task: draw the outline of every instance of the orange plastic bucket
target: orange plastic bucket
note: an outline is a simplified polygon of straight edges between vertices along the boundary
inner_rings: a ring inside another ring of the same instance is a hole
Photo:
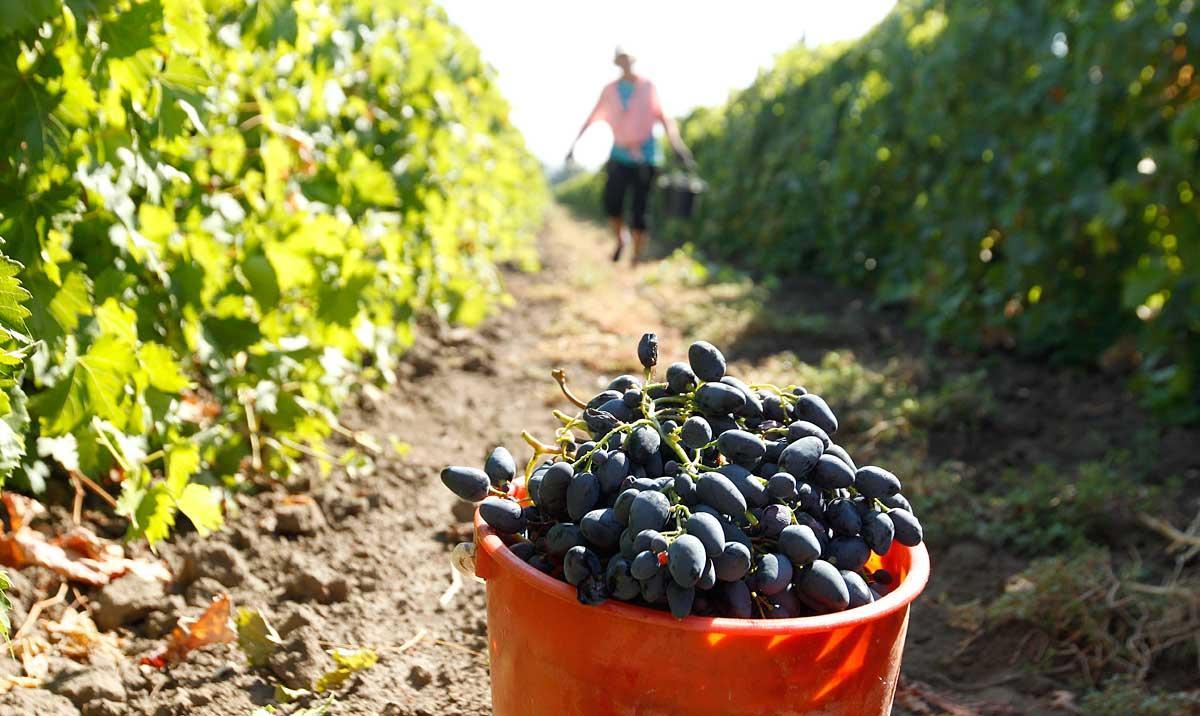
[[[678,716],[690,714],[868,716],[889,714],[900,669],[910,604],[926,585],[930,565],[924,544],[911,549],[895,544],[881,563],[902,581],[894,591],[872,604],[832,615],[781,620],[750,620],[692,617],[678,622],[670,614],[610,600],[596,607],[579,604],[574,588],[523,563],[477,515],[475,573],[486,581],[493,708],[496,716]]]

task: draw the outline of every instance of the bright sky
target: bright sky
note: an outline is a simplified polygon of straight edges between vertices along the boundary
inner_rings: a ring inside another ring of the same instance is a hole
[[[740,0],[736,3],[675,0],[609,0],[602,2],[527,0],[441,0],[451,19],[468,33],[497,71],[501,88],[512,107],[512,118],[537,156],[551,166],[558,166],[604,85],[619,73],[611,62],[614,47],[619,43],[639,58],[635,70],[655,81],[667,113],[677,117],[698,106],[722,103],[731,91],[751,84],[759,69],[770,64],[775,55],[803,40],[812,46],[860,36],[881,20],[894,5],[895,0],[845,0],[836,3],[817,0]],[[576,158],[585,166],[598,167],[607,156],[612,135],[603,124],[589,129],[576,150]]]

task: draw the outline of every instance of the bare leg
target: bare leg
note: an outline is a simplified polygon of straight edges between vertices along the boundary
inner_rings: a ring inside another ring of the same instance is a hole
[[[648,244],[649,238],[648,232],[643,229],[636,229],[632,231],[633,243],[633,259],[636,261],[642,257]]]
[[[618,217],[610,217],[609,221],[616,240],[616,248],[612,258],[614,262],[619,260],[625,245],[624,230],[624,224],[622,218]]]

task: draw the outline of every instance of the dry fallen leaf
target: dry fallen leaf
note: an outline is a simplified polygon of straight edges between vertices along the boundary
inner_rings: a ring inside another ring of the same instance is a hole
[[[51,621],[45,624],[46,629],[62,654],[76,660],[90,660],[93,654],[102,651],[119,654],[120,649],[117,637],[112,634],[100,633],[90,615],[85,611],[79,611],[69,607],[58,621]]]
[[[98,586],[106,585],[114,578],[131,571],[146,579],[170,582],[171,576],[163,562],[140,559],[128,559],[119,545],[103,540],[85,528],[77,527],[57,538],[48,540],[45,535],[31,528],[29,524],[33,518],[45,513],[45,508],[35,500],[6,491],[0,497],[9,514],[12,530],[0,536],[0,564],[17,569],[30,565],[43,566],[72,581]]]
[[[216,598],[204,613],[191,624],[179,623],[168,637],[166,645],[158,651],[142,659],[142,663],[159,668],[184,661],[190,652],[213,644],[228,643],[237,640],[237,635],[230,625],[231,601],[227,593]]]

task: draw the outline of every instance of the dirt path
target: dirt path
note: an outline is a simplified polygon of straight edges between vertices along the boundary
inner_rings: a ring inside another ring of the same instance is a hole
[[[836,396],[844,390],[850,446],[869,458],[894,439],[920,459],[1015,462],[1057,440],[1052,433],[1035,440],[1022,420],[1035,414],[1046,428],[1068,432],[1077,424],[1115,424],[1126,418],[1117,402],[1090,378],[1050,376],[1049,383],[1068,396],[1091,395],[1092,401],[1034,400],[999,428],[1011,446],[1000,452],[980,437],[980,377],[963,364],[949,374],[935,374],[926,346],[892,318],[869,317],[861,301],[819,286],[752,283],[681,260],[613,267],[605,233],[555,210],[542,237],[544,270],[534,275],[508,274],[512,305],[476,331],[427,326],[407,356],[396,388],[362,398],[344,414],[344,422],[385,447],[372,474],[350,474],[338,467],[327,481],[314,468],[286,490],[245,499],[226,532],[203,542],[187,535],[165,551],[181,579],[170,597],[132,593],[119,657],[82,667],[55,657],[47,690],[20,690],[0,698],[0,716],[23,714],[246,714],[276,700],[274,683],[301,686],[330,667],[325,649],[338,645],[374,648],[381,661],[338,694],[329,714],[436,716],[490,713],[484,589],[469,580],[444,603],[441,599],[452,584],[449,550],[468,534],[464,515],[436,476],[445,463],[477,464],[494,445],[504,444],[524,460],[520,430],[551,434],[550,407],[565,407],[549,375],[553,367],[564,367],[580,393],[595,392],[617,374],[634,370],[636,338],[645,331],[659,332],[665,360],[676,360],[695,337],[737,347],[730,355],[740,374],[810,380]],[[937,681],[965,638],[945,600],[994,595],[1022,562],[1001,555],[980,571],[981,548],[967,541],[941,554],[933,542],[935,577],[915,614],[897,713],[1066,713],[1040,709],[1038,697],[1002,684],[948,697],[922,682]],[[135,665],[139,656],[155,648],[178,617],[197,615],[213,594],[228,590],[236,605],[260,608],[283,634],[284,645],[266,668],[251,669],[235,644],[206,649],[169,673]],[[57,589],[50,575],[27,570],[16,578],[17,624],[35,596]],[[988,390],[1001,398],[1040,390],[1036,368],[1008,365],[1005,379]],[[965,660],[964,680],[1008,672],[1010,653]],[[1068,443],[1062,449],[1086,453],[1088,448]]]

